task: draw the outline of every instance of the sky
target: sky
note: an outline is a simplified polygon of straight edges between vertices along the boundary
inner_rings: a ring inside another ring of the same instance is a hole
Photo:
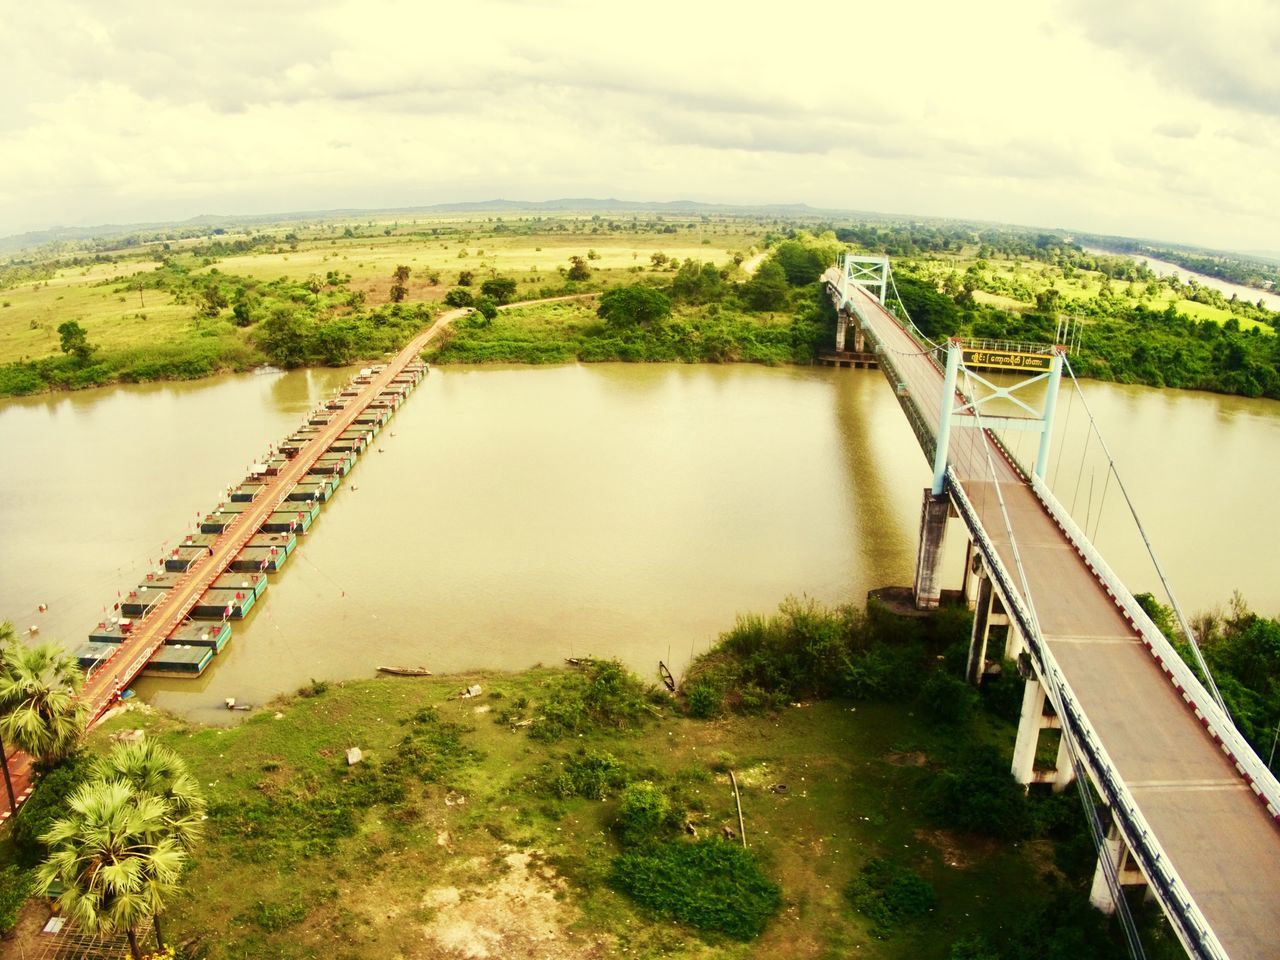
[[[746,204],[804,203],[821,208],[1008,222],[1280,254],[1280,3],[1271,0],[904,0],[881,4],[690,0],[635,3],[394,0],[221,0],[217,3],[53,0],[0,2],[0,236],[58,225],[174,221],[202,214],[231,215],[343,208],[386,208],[493,199],[541,200],[581,197]]]

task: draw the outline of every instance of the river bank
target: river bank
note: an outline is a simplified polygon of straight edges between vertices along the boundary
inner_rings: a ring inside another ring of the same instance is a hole
[[[955,733],[928,722],[911,705],[809,701],[761,716],[692,720],[659,693],[631,720],[591,724],[551,740],[536,734],[542,704],[570,702],[587,688],[580,671],[538,669],[520,674],[484,673],[310,685],[261,709],[243,727],[227,730],[197,726],[140,705],[95,732],[94,750],[123,730],[140,729],[184,755],[211,802],[205,838],[166,925],[189,957],[305,957],[334,952],[345,958],[478,956],[580,958],[617,956],[714,958],[859,956],[945,960],[955,940],[981,935],[993,943],[1016,941],[1027,924],[1088,878],[1092,855],[1048,838],[1010,843],[940,827],[925,808],[923,786],[956,761]],[[660,787],[672,804],[670,843],[741,842],[740,829],[766,876],[781,887],[781,905],[757,940],[747,942],[677,924],[637,904],[610,883],[610,865],[625,849],[615,827],[624,783],[644,780]],[[844,891],[874,857],[919,875],[937,896],[928,918],[886,927],[852,906]],[[1011,745],[1013,725],[984,711],[965,735],[971,741]],[[734,770],[744,817],[740,828],[728,771]],[[403,790],[390,788],[391,769],[407,776]],[[345,751],[359,746],[363,759],[349,768]],[[12,943],[0,946],[0,957],[18,957]],[[479,695],[459,699],[460,690],[476,687]]]

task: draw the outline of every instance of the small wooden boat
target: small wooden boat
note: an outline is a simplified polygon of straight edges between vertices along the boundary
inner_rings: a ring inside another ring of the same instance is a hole
[[[664,662],[659,660],[659,672],[662,682],[670,692],[675,692],[677,687],[675,680],[671,672]]]
[[[393,675],[404,676],[432,676],[431,671],[423,667],[387,666],[378,666],[376,671]]]

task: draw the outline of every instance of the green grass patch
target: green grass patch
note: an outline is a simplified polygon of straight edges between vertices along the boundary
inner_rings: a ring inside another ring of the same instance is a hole
[[[671,843],[650,851],[624,854],[614,861],[610,883],[659,916],[676,920],[701,930],[711,931],[744,941],[757,938],[781,905],[781,889],[767,877],[752,854],[739,846],[714,839],[688,843]]]
[[[936,895],[931,885],[917,873],[908,868],[881,858],[874,858],[866,862],[845,890],[845,896],[856,909],[872,921],[876,936],[887,937],[894,928],[904,923],[925,917],[934,910],[937,900]]]

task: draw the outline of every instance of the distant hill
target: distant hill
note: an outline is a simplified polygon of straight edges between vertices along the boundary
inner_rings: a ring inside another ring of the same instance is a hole
[[[0,255],[53,244],[193,228],[226,229],[345,218],[367,218],[373,216],[493,212],[642,212],[690,215],[715,214],[815,217],[836,215],[881,218],[885,215],[864,212],[817,209],[802,203],[758,205],[712,204],[686,200],[654,202],[591,198],[565,198],[545,201],[528,201],[499,199],[392,208],[338,208],[325,210],[236,215],[203,214],[180,221],[148,222],[86,226],[56,226],[48,229],[0,237]]]

